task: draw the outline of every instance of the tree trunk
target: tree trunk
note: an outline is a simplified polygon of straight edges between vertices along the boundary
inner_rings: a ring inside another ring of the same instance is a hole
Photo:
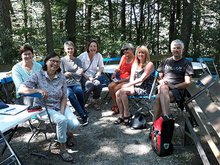
[[[86,25],[87,37],[90,36],[91,32],[91,21],[92,17],[91,19],[92,11],[92,6],[90,3],[88,6],[86,20],[87,20]]]
[[[170,15],[169,26],[170,24],[169,29],[169,42],[168,49],[169,47],[169,46],[172,41],[176,37],[175,30],[175,10],[176,12],[175,8],[175,4],[176,5],[174,0],[170,0]]]
[[[68,6],[66,16],[66,23],[67,35],[67,39],[75,43],[76,43],[76,15],[77,5],[77,1],[75,0],[69,0],[68,2]]]
[[[197,8],[195,11],[196,12],[195,23],[193,34],[193,57],[199,57],[200,55],[200,36],[201,32],[200,28],[201,14],[200,8],[198,5]]]
[[[126,20],[125,11],[126,3],[125,5],[125,0],[122,0],[121,5],[121,9],[122,7],[121,12],[121,40],[125,40],[126,38],[126,33],[125,35],[126,29]]]
[[[160,44],[160,39],[159,41],[160,37],[160,5],[159,0],[157,2],[158,8],[156,12],[157,12],[157,17],[156,32],[156,39],[157,37],[156,42],[156,54],[159,55],[160,55],[160,50],[159,52]]]
[[[134,3],[132,7],[133,9],[135,20],[136,29],[137,35],[136,33],[137,38],[136,41],[136,45],[140,45],[141,42],[142,44],[142,38],[143,40],[142,35],[142,29],[144,21],[143,7],[144,7],[145,0],[141,0],[140,2],[140,6],[139,10],[140,18],[139,22],[138,22],[134,6]]]
[[[27,29],[28,27],[28,20],[27,11],[27,7],[26,0],[22,0],[22,7],[23,5],[22,9],[23,7],[24,22],[24,28]],[[25,30],[24,33],[24,39],[26,43],[28,39],[28,37],[27,30]]]
[[[11,64],[12,62],[13,55],[12,50],[12,30],[11,17],[10,10],[13,14],[11,3],[10,0],[1,0],[0,3],[0,30],[4,33],[0,33],[0,54],[1,58],[0,60],[2,64]]]
[[[108,7],[109,13],[109,29],[110,35],[113,31],[114,33],[114,25],[113,27],[114,23],[113,25],[114,20],[113,11],[112,4],[111,0],[108,0],[108,5],[109,9]]]
[[[49,53],[53,51],[54,51],[53,41],[53,37],[52,22],[51,12],[50,1],[48,0],[43,0],[44,9],[45,17],[46,34],[46,41],[47,53]]]
[[[190,40],[190,38],[192,31],[192,22],[193,12],[194,0],[189,0],[191,1],[185,0],[183,2],[183,16],[181,28],[181,37],[180,37],[184,43],[185,47],[184,55],[188,54],[187,53]]]

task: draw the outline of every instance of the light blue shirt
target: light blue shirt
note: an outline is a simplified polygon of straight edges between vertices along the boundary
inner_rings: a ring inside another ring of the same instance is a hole
[[[22,67],[22,62],[18,62],[20,63],[15,64],[12,69],[12,78],[16,88],[16,96],[18,99],[18,95],[17,91],[20,85],[24,83],[32,74],[37,72],[41,70],[42,66],[38,63],[37,62],[33,62],[33,66],[31,71],[30,72],[26,70]]]

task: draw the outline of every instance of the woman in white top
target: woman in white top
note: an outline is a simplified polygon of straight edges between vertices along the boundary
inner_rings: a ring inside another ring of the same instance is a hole
[[[95,40],[91,40],[88,45],[87,50],[78,56],[79,59],[81,60],[83,69],[82,80],[82,85],[85,91],[84,91],[85,96],[84,101],[85,99],[85,103],[87,103],[89,97],[92,92],[93,92],[93,100],[94,104],[93,104],[96,109],[98,109],[100,108],[98,104],[96,104],[100,102],[98,100],[99,98],[102,90],[102,86],[99,80],[98,79],[102,72],[103,72],[104,68],[103,58],[101,54],[99,53],[98,52],[98,42]]]

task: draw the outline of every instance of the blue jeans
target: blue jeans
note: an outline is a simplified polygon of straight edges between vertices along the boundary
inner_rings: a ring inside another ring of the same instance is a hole
[[[81,86],[82,85],[77,84],[76,85],[70,86],[67,87],[67,95],[71,104],[80,116],[82,118],[86,116],[87,116],[85,112],[84,101],[84,92]]]
[[[98,99],[100,97],[102,89],[102,85],[99,80],[100,79],[97,79],[93,81],[87,80],[84,78],[82,79],[82,83],[84,90],[84,99],[86,104],[87,102],[89,97],[92,92],[93,92],[93,99]]]

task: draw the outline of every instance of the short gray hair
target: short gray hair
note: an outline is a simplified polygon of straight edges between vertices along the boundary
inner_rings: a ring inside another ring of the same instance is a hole
[[[71,41],[67,41],[64,43],[64,47],[67,46],[71,46],[75,47],[74,43]]]
[[[173,40],[171,43],[170,47],[173,48],[171,47],[175,44],[181,45],[182,49],[184,49],[184,45],[183,41],[179,40],[181,39],[175,39],[177,40]]]
[[[134,46],[130,43],[125,43],[122,48],[121,50],[129,49],[134,50]]]

